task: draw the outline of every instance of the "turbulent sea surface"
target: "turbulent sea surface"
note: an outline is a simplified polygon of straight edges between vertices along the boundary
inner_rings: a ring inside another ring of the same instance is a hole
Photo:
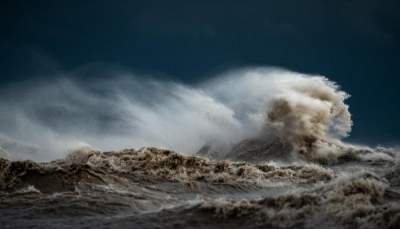
[[[40,87],[26,85],[26,96],[12,96],[16,90],[12,88],[0,98],[0,196],[0,228],[334,228],[393,229],[400,228],[400,167],[398,150],[389,148],[372,148],[344,143],[341,139],[349,135],[353,123],[345,100],[350,96],[324,76],[311,76],[279,69],[261,68],[228,73],[196,87],[174,83],[140,80],[126,78],[83,84],[66,81],[45,84]],[[157,147],[105,152],[91,148],[120,149],[145,146]]]
[[[346,148],[342,156],[331,162],[281,160],[269,150],[277,150],[276,144],[257,145],[253,140],[251,147],[248,141],[242,143],[241,147],[271,155],[270,160],[246,162],[242,152],[240,156],[242,160],[237,161],[232,153],[230,159],[210,159],[200,156],[184,156],[172,151],[153,148],[145,148],[138,150],[124,150],[117,152],[103,152],[84,150],[73,152],[64,159],[45,163],[37,163],[30,161],[18,161],[0,160],[0,222],[3,228],[217,228],[400,228],[400,169],[395,151],[388,149]]]

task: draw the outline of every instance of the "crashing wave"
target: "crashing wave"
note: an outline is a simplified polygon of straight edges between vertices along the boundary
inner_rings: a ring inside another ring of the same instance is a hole
[[[133,224],[143,228],[236,227],[240,225],[244,228],[268,227],[279,228],[398,228],[400,224],[400,173],[398,150],[380,147],[372,148],[345,143],[341,140],[349,134],[353,122],[345,101],[350,96],[325,77],[301,74],[279,69],[257,68],[231,72],[194,87],[169,82],[139,81],[124,78],[113,81],[81,85],[76,82],[62,81],[31,91],[37,96],[18,98],[10,111],[17,112],[0,118],[1,135],[0,146],[0,224],[11,228],[30,227],[50,228],[59,225],[74,227],[98,227],[131,228]],[[150,145],[178,150],[184,154],[152,147],[104,152],[92,149],[89,145],[110,149]],[[60,157],[65,152],[82,146],[62,159],[38,163]],[[0,105],[10,106],[0,95]],[[18,161],[19,157],[36,160]],[[46,117],[58,117],[53,120]]]
[[[303,74],[276,68],[263,68],[248,68],[227,72],[205,82],[192,86],[177,83],[142,79],[128,73],[112,77],[112,81],[81,82],[65,79],[52,82],[43,82],[34,87],[29,83],[21,86],[28,93],[36,96],[14,97],[15,103],[10,104],[8,99],[13,93],[13,87],[6,89],[0,97],[0,106],[7,108],[7,115],[0,118],[1,135],[16,142],[35,147],[35,154],[25,148],[6,149],[19,159],[50,160],[62,157],[63,153],[82,146],[95,146],[102,150],[132,147],[152,146],[172,149],[189,154],[193,154],[206,143],[212,142],[216,152],[222,155],[235,144],[246,139],[262,139],[266,142],[270,142],[278,138],[281,143],[292,148],[302,159],[316,161],[335,161],[346,146],[340,140],[349,134],[352,125],[351,116],[345,102],[349,95],[340,89],[338,85],[322,76]]]

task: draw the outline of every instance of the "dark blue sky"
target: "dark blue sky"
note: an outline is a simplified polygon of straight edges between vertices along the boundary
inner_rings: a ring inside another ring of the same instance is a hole
[[[355,124],[351,140],[372,143],[397,143],[400,138],[400,105],[398,93],[400,82],[398,72],[400,44],[400,25],[399,0],[353,0],[339,1],[313,0],[295,1],[291,0],[263,1],[118,1],[39,1],[2,0],[0,9],[1,25],[0,50],[0,82],[2,86],[38,77],[55,77],[57,72],[69,72],[87,64],[102,63],[115,65],[141,72],[152,72],[161,77],[169,77],[189,83],[199,81],[229,68],[253,65],[272,65],[308,73],[322,74],[337,82],[352,96],[349,102]],[[93,74],[85,77],[112,77],[105,74]]]

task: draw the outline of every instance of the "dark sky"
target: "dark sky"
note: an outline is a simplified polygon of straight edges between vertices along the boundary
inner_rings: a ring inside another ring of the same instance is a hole
[[[161,77],[169,77],[189,83],[199,81],[228,68],[253,65],[269,65],[282,67],[301,72],[322,74],[337,82],[352,96],[349,102],[355,124],[351,140],[366,143],[398,143],[400,136],[400,105],[398,93],[400,79],[398,74],[400,43],[400,25],[399,0],[354,0],[340,1],[314,0],[212,1],[149,1],[100,1],[71,0],[61,1],[33,1],[3,0],[0,4],[0,82],[2,86],[38,77],[55,77],[57,72],[67,72],[92,63],[106,63],[143,72],[152,72]],[[105,74],[100,77],[110,77]]]

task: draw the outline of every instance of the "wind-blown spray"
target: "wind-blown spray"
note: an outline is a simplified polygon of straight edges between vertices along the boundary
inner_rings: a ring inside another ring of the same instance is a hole
[[[102,79],[79,81],[68,75],[50,82],[45,81],[12,86],[2,92],[0,103],[0,131],[3,151],[8,151],[11,158],[17,159],[26,158],[43,161],[63,157],[64,152],[81,147],[92,147],[104,150],[148,146],[164,147],[186,153],[193,153],[206,143],[213,142],[220,144],[230,145],[247,138],[255,137],[267,132],[278,136],[293,145],[294,149],[309,157],[324,153],[328,142],[334,142],[349,133],[351,126],[350,115],[344,101],[349,96],[338,89],[338,86],[321,76],[313,76],[275,68],[247,68],[227,72],[195,85],[189,85],[140,77],[130,73],[112,74],[110,79]]]
[[[352,123],[348,107],[344,102],[348,95],[344,92],[339,90],[337,85],[322,77],[298,77],[283,84],[284,89],[272,99],[267,122],[272,128],[276,130],[280,138],[292,144],[294,149],[310,159],[317,159],[320,157],[325,157],[329,154],[333,155],[337,154],[339,141],[339,137],[344,137],[348,135],[351,129]]]

